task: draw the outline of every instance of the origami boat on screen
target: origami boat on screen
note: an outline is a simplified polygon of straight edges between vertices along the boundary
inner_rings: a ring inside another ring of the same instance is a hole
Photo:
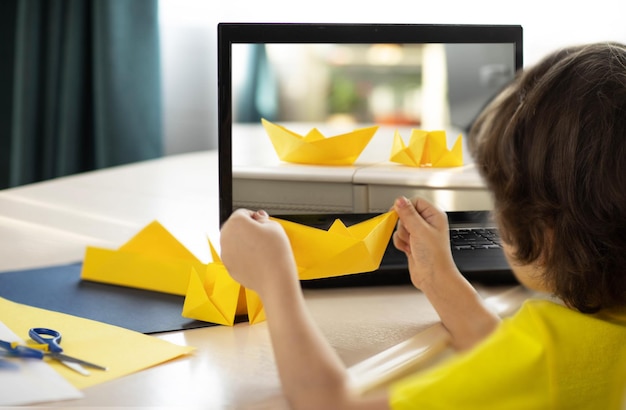
[[[294,163],[314,165],[352,165],[368,144],[379,127],[375,126],[357,129],[351,132],[326,138],[316,127],[303,136],[262,118],[262,123],[271,141],[278,156],[282,161]]]
[[[390,161],[413,167],[457,167],[463,165],[462,139],[462,135],[458,136],[451,150],[447,149],[447,140],[445,131],[427,131],[414,129],[411,133],[408,145],[405,145],[399,132],[395,131]]]

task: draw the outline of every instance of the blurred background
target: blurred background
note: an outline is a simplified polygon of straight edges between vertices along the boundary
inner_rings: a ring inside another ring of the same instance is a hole
[[[417,23],[430,24],[518,24],[524,27],[524,64],[531,64],[556,47],[596,41],[626,41],[626,32],[623,27],[624,0],[600,0],[583,5],[533,0],[522,2],[442,0],[438,1],[413,1],[408,9],[404,0],[387,0],[383,2],[321,0],[307,4],[284,0],[241,0],[223,1],[200,0],[3,0],[0,5],[0,189],[64,175],[168,155],[217,148],[217,23],[222,22]],[[414,113],[419,107],[419,80],[406,73],[396,72],[399,83],[370,89],[374,96],[375,121],[392,121],[416,124],[423,120]],[[361,104],[358,87],[346,79],[348,74],[337,69],[331,76],[337,92],[329,97],[336,112]],[[376,50],[350,50],[353,55],[381,54],[391,61],[398,57],[397,48],[389,47]],[[266,49],[268,59],[277,54]],[[420,53],[404,53],[414,57]]]
[[[318,126],[322,123],[343,124],[345,130],[350,131],[358,126],[373,125],[405,126],[430,130],[451,129],[466,131],[482,108],[503,86],[511,81],[515,73],[514,44],[273,44],[232,44],[233,82],[233,122],[260,124],[261,118],[280,123],[304,122]]]
[[[167,154],[216,147],[217,123],[216,85],[217,71],[216,26],[218,22],[312,22],[335,23],[411,23],[434,24],[520,24],[524,30],[524,65],[532,64],[555,48],[581,43],[599,41],[615,41],[626,42],[622,13],[626,8],[622,0],[600,0],[580,6],[570,7],[567,3],[532,0],[521,2],[490,0],[477,0],[469,2],[461,0],[413,1],[408,9],[405,0],[387,0],[383,2],[321,0],[308,4],[283,0],[213,2],[202,0],[160,0],[160,25],[163,77],[164,117],[164,147]],[[338,84],[345,94],[334,96],[334,104],[354,104],[349,83]],[[389,100],[390,90],[378,90],[381,101]],[[409,109],[406,121],[415,121]],[[416,83],[416,79],[406,78],[402,81]],[[338,72],[335,81],[341,83],[342,77]],[[411,101],[411,91],[407,90],[407,100]]]

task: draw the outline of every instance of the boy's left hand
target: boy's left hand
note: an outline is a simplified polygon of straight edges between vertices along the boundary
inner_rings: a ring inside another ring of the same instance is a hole
[[[263,298],[264,294],[273,287],[280,287],[282,283],[291,283],[295,278],[297,282],[297,271],[290,243],[284,230],[280,224],[270,219],[266,212],[241,209],[234,212],[224,224],[221,230],[220,240],[222,261],[233,278],[245,287],[255,291]]]

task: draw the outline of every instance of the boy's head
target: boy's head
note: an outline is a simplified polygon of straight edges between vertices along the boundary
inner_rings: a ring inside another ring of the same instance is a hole
[[[470,146],[479,170],[493,193],[497,220],[501,228],[503,240],[515,250],[512,256],[519,264],[540,266],[544,284],[569,305],[584,312],[590,312],[606,307],[626,305],[626,45],[604,43],[567,48],[549,55],[534,67],[519,73],[515,81],[488,105],[475,122],[470,134]]]

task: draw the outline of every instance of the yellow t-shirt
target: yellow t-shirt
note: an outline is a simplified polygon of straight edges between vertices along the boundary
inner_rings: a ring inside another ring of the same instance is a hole
[[[493,409],[502,410],[525,409],[622,409],[626,402],[626,309],[619,309],[588,315],[548,301],[535,300],[525,302],[516,315],[503,321],[496,331],[471,351],[457,355],[438,366],[411,376],[391,385],[390,404],[392,409]]]

